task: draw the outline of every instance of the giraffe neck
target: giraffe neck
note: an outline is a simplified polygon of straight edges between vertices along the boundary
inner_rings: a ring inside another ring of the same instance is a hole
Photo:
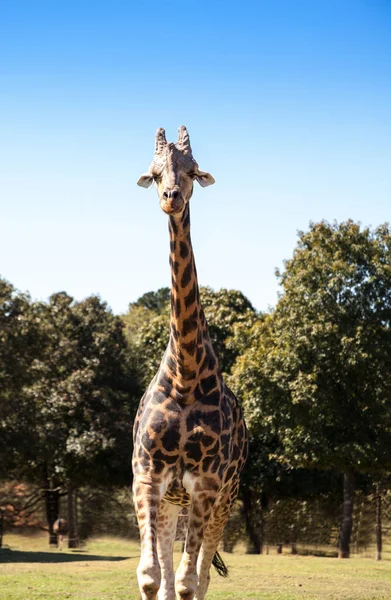
[[[217,371],[218,367],[217,360],[211,344],[206,320],[200,302],[198,282],[196,269],[190,234],[190,217],[189,206],[188,203],[180,217],[170,216],[169,221],[170,245],[170,263],[172,279],[171,292],[171,306],[170,339],[165,365],[170,375],[180,388],[185,388],[198,380],[202,371]]]

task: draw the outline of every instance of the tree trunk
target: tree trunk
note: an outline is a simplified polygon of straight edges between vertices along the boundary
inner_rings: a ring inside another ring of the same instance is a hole
[[[248,553],[253,554],[261,554],[263,546],[263,541],[262,537],[254,524],[253,507],[253,492],[248,488],[242,489],[243,509],[244,518],[245,518],[246,529],[251,545],[249,549]]]
[[[382,559],[382,504],[381,489],[379,483],[376,486],[376,560],[378,561]]]
[[[53,526],[55,522],[59,517],[59,489],[52,489],[50,483],[47,478],[44,482],[44,492],[45,506],[46,516],[49,532],[49,546],[57,546],[58,542],[56,533],[54,533]]]
[[[343,493],[343,515],[340,535],[339,548],[339,558],[349,558],[350,554],[350,542],[353,523],[353,512],[354,490],[354,473],[351,468],[347,468],[344,474]]]
[[[69,482],[67,491],[68,493],[67,497],[68,519],[68,548],[77,548],[79,544],[78,541],[76,516],[75,503],[76,498],[75,491],[71,484]]]
[[[291,547],[291,551],[292,555],[297,555],[298,553],[297,547],[297,543],[296,542],[292,542]]]
[[[3,533],[4,515],[4,510],[2,509],[0,509],[0,548],[2,547]]]

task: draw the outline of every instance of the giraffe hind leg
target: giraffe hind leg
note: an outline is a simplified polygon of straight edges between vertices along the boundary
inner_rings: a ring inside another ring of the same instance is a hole
[[[175,538],[178,516],[181,509],[181,505],[176,505],[169,502],[163,498],[160,505],[157,530],[157,549],[159,562],[161,570],[161,585],[158,594],[158,600],[175,600],[175,576],[173,564],[173,547]]]
[[[198,586],[197,563],[205,531],[206,530],[217,494],[217,485],[211,486],[209,477],[209,482],[199,477],[195,479],[195,483],[191,492],[191,504],[189,509],[188,528],[184,550],[181,561],[176,574],[175,588],[178,600],[193,600]]]
[[[195,600],[204,600],[210,581],[210,567],[213,564],[219,574],[225,577],[228,575],[228,570],[220,556],[217,549],[221,539],[233,505],[237,495],[238,485],[235,481],[224,494],[216,499],[205,533],[197,563],[198,585]]]

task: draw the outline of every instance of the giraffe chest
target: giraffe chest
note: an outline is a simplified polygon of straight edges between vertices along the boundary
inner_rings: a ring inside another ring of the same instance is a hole
[[[172,400],[156,401],[156,397],[152,395],[145,399],[135,435],[133,463],[136,470],[151,471],[155,475],[169,471],[181,481],[185,471],[217,472],[228,458],[232,450],[232,427],[233,417],[231,407],[227,402],[223,402],[218,406],[209,406],[197,401],[193,405],[183,407]]]

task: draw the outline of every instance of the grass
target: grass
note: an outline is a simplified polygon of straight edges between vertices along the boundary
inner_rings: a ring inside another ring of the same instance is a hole
[[[46,536],[28,537],[9,533],[3,540],[9,546],[0,550],[0,600],[139,600],[135,571],[139,558],[139,545],[130,541],[108,537],[91,540],[83,550],[71,551],[49,550]],[[223,556],[230,569],[230,578],[223,580],[213,573],[207,600],[389,600],[391,596],[391,560],[376,562],[370,559],[355,557],[343,561],[332,558],[293,556],[272,554],[260,556],[239,554]],[[176,562],[181,555],[176,552]]]

